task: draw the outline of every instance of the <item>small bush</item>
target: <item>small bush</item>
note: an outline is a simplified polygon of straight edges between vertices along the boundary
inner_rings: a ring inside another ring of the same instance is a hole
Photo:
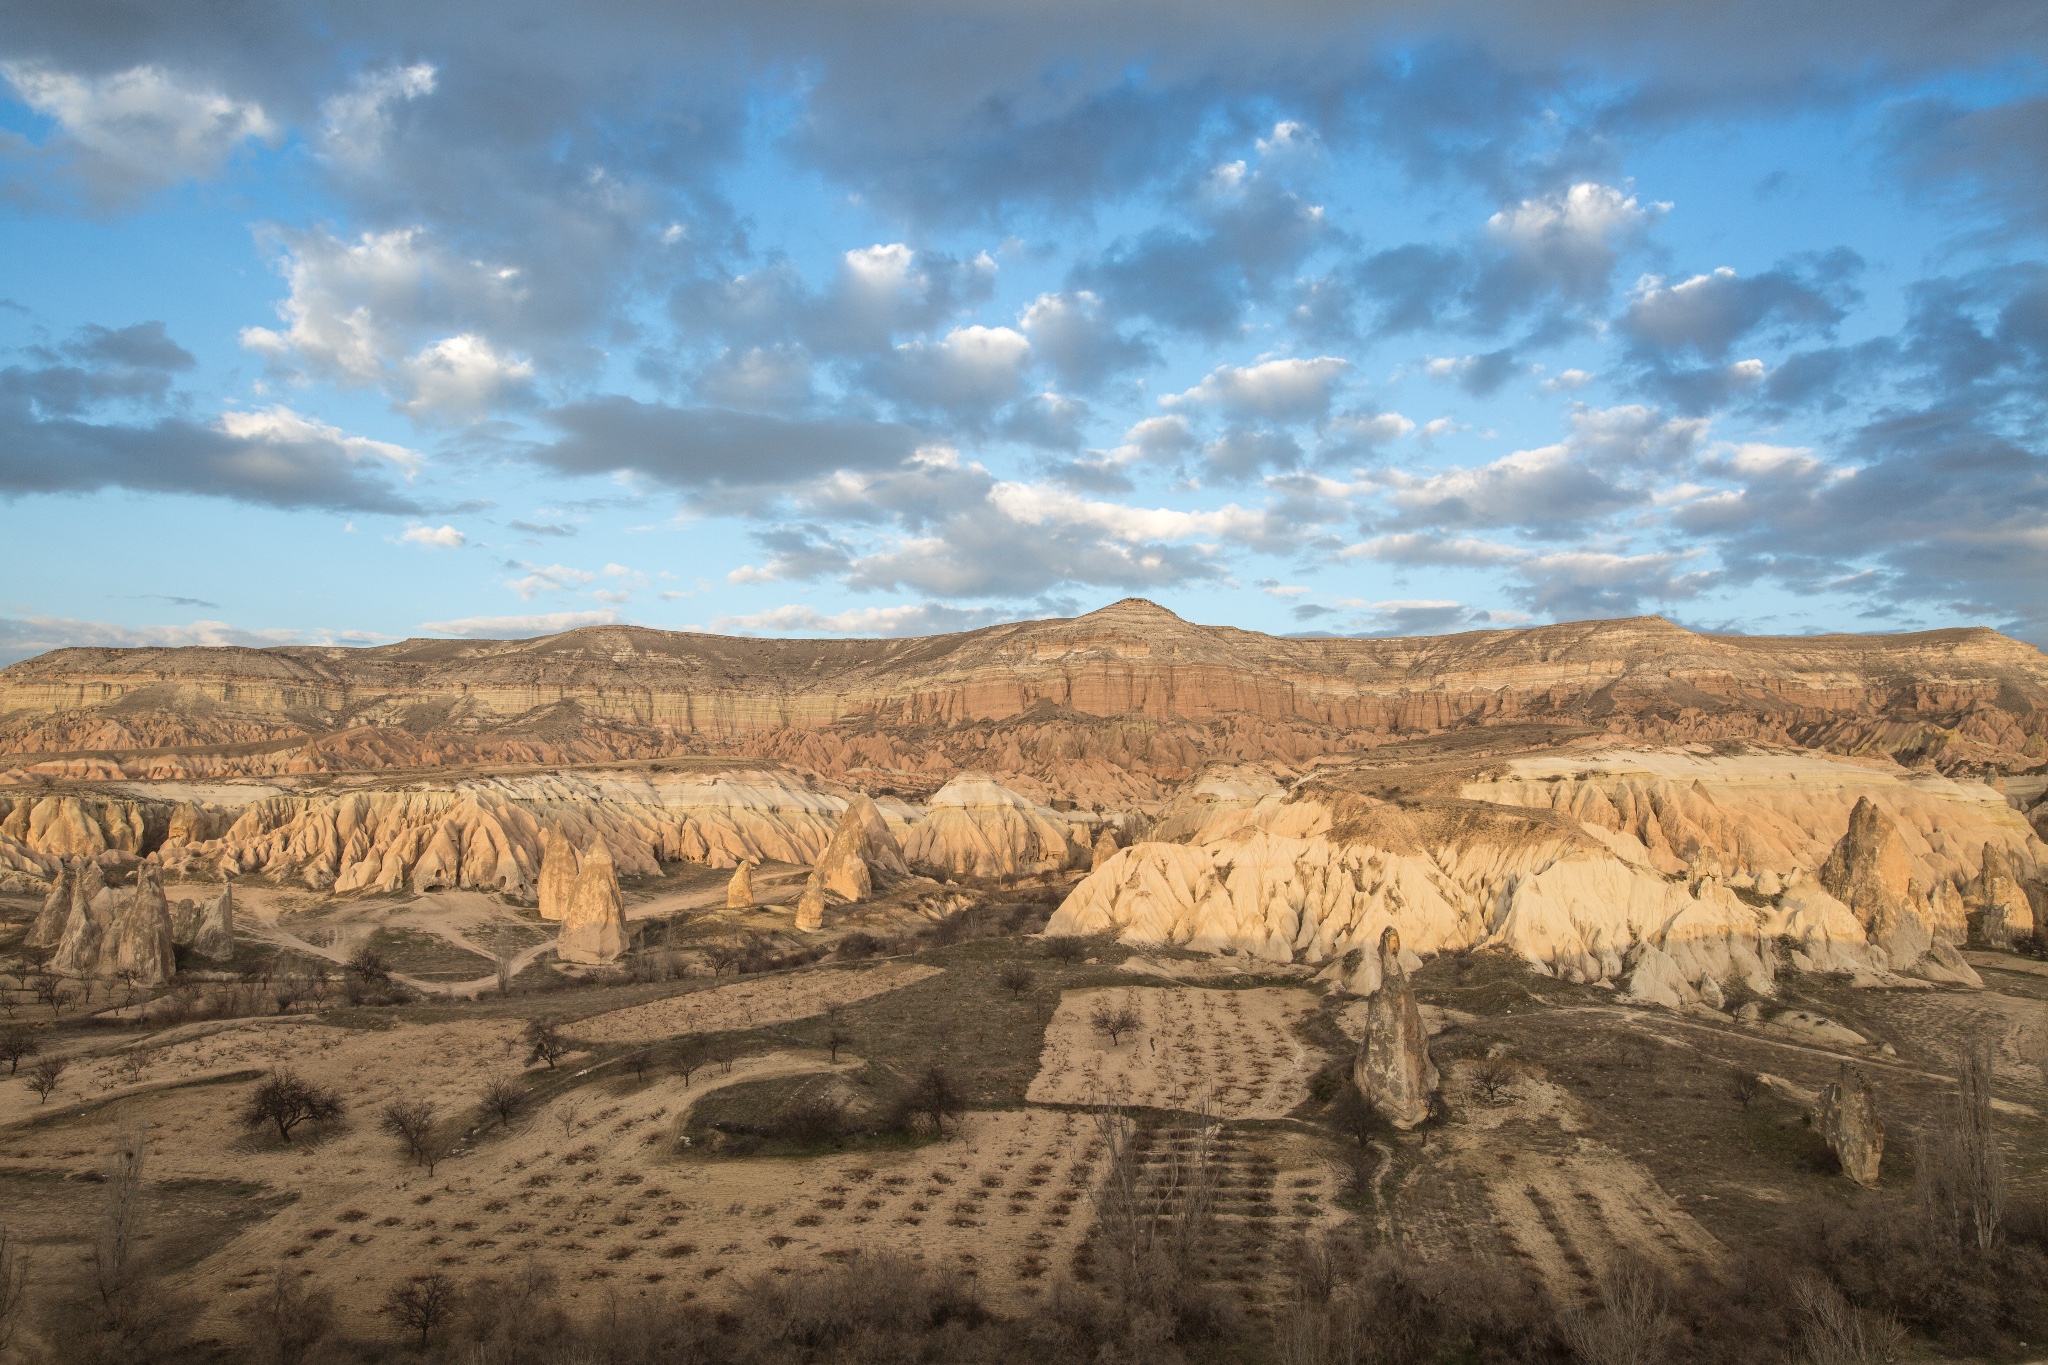
[[[998,976],[999,983],[1016,997],[1020,998],[1031,989],[1035,982],[1035,974],[1021,962],[1010,962],[1003,967]]]
[[[835,948],[836,956],[847,961],[860,961],[882,953],[885,946],[883,940],[863,931],[854,931],[841,938]]]
[[[1083,963],[1089,955],[1086,939],[1069,935],[1047,936],[1043,941],[1043,950],[1046,956],[1055,961],[1070,965]]]
[[[820,1094],[800,1097],[783,1108],[771,1126],[771,1135],[799,1146],[818,1146],[842,1143],[849,1130],[846,1102],[829,1095]]]

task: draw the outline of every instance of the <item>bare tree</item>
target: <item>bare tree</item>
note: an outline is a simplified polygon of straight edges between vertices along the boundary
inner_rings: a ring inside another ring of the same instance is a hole
[[[1505,1102],[1511,1091],[1519,1070],[1509,1059],[1489,1057],[1482,1059],[1474,1069],[1471,1076],[1471,1086],[1473,1093],[1487,1104],[1498,1105]]]
[[[690,1085],[693,1074],[705,1062],[705,1049],[701,1039],[692,1037],[684,1040],[673,1053],[673,1063],[686,1088]]]
[[[275,1127],[281,1140],[289,1143],[293,1129],[307,1122],[324,1123],[342,1117],[346,1107],[337,1092],[304,1079],[287,1069],[272,1073],[251,1095],[241,1111],[240,1120],[244,1126],[252,1128]]]
[[[1666,1310],[1664,1288],[1654,1269],[1639,1259],[1625,1254],[1618,1256],[1598,1283],[1599,1309],[1576,1308],[1559,1315],[1559,1330],[1579,1365],[1655,1365],[1669,1358],[1675,1323]]]
[[[26,1313],[27,1293],[30,1274],[30,1260],[6,1228],[0,1228],[0,1352],[5,1352]]]
[[[906,1091],[900,1101],[903,1112],[924,1117],[930,1121],[937,1137],[945,1137],[945,1120],[965,1111],[965,1098],[942,1065],[931,1065]]]
[[[105,1204],[92,1255],[94,1284],[102,1304],[118,1323],[126,1320],[133,1306],[134,1290],[144,1271],[140,1246],[142,1235],[142,1177],[146,1154],[144,1136],[138,1131],[130,1135],[116,1155],[104,1183]]]
[[[420,1350],[426,1349],[434,1333],[454,1312],[457,1296],[455,1283],[445,1274],[434,1272],[414,1277],[390,1291],[381,1311],[403,1327],[418,1334]]]
[[[1818,1276],[1804,1276],[1793,1284],[1793,1297],[1799,1313],[1798,1328],[1801,1351],[1808,1365],[1883,1365],[1896,1359],[1904,1341],[1904,1332],[1894,1318],[1858,1311],[1830,1282]]]
[[[1995,1130],[1991,1090],[1993,1074],[1992,1041],[1987,1035],[1965,1040],[1959,1062],[1957,1089],[1943,1123],[1922,1142],[1917,1167],[1920,1202],[1931,1223],[1946,1239],[1988,1251],[1995,1244],[2003,1217],[2006,1193],[2003,1162]]]
[[[1071,965],[1083,962],[1088,954],[1087,941],[1079,936],[1057,935],[1046,937],[1043,941],[1043,951],[1048,958]]]
[[[536,1019],[529,1023],[525,1033],[525,1040],[529,1046],[528,1064],[543,1060],[551,1070],[555,1068],[558,1060],[573,1049],[562,1032],[558,1022],[550,1019]]]
[[[501,995],[506,995],[512,992],[515,975],[516,958],[509,952],[501,950],[494,957],[494,973],[498,990]]]
[[[265,1356],[276,1365],[299,1365],[334,1328],[335,1312],[331,1294],[325,1288],[307,1286],[302,1275],[280,1267],[262,1299],[249,1311],[255,1320],[255,1334]]]
[[[824,1040],[831,1062],[836,1064],[838,1050],[854,1042],[851,1034],[841,1027],[835,1024],[828,1029]]]
[[[1020,998],[1031,989],[1035,981],[1035,975],[1027,966],[1020,962],[1011,962],[1004,966],[998,976],[999,983],[1016,997]]]
[[[1136,1007],[1128,998],[1120,1005],[1114,1005],[1104,995],[1096,1000],[1089,1017],[1090,1027],[1109,1038],[1112,1046],[1119,1045],[1123,1034],[1135,1032],[1140,1026],[1141,1020]]]
[[[38,1059],[33,1065],[27,1082],[31,1090],[38,1094],[40,1103],[46,1103],[49,1096],[56,1088],[68,1068],[68,1059],[61,1056],[46,1056]]]
[[[414,1163],[425,1167],[430,1178],[440,1160],[445,1159],[452,1147],[452,1139],[438,1126],[434,1104],[426,1101],[401,1101],[387,1105],[382,1112],[379,1128],[401,1141]]]
[[[1730,1073],[1729,1084],[1731,1094],[1745,1110],[1749,1109],[1762,1094],[1765,1087],[1761,1078],[1757,1073],[1742,1069],[1738,1069]]]
[[[501,1076],[492,1079],[487,1085],[482,1098],[483,1106],[488,1113],[496,1116],[502,1127],[508,1127],[511,1121],[525,1108],[528,1098],[524,1085],[516,1077]]]
[[[33,1058],[40,1054],[41,1048],[40,1040],[32,1030],[21,1026],[12,1026],[0,1032],[0,1060],[8,1063],[10,1075],[16,1074],[21,1060]]]
[[[554,1116],[561,1127],[565,1144],[572,1139],[582,1111],[582,1104],[580,1100],[572,1098],[564,1100],[555,1107]]]

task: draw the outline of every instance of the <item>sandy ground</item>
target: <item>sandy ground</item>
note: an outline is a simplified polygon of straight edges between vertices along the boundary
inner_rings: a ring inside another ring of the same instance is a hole
[[[1170,1109],[1191,1109],[1206,1091],[1218,1118],[1279,1118],[1307,1098],[1309,1081],[1327,1058],[1300,1038],[1294,1025],[1317,1006],[1309,991],[1284,988],[1221,990],[1188,987],[1091,989],[1065,992],[1047,1032],[1039,1069],[1026,1095],[1034,1103],[1091,1104],[1115,1093],[1127,1104]],[[1088,1022],[1097,1001],[1106,998],[1114,1007],[1128,1003],[1139,1012],[1141,1026],[1115,1045]]]
[[[691,1033],[749,1029],[823,1015],[832,1005],[847,1004],[904,987],[938,974],[940,969],[925,964],[892,962],[869,968],[831,968],[776,975],[676,996],[595,1015],[576,1022],[568,1029],[576,1038],[596,1042],[656,1041]]]

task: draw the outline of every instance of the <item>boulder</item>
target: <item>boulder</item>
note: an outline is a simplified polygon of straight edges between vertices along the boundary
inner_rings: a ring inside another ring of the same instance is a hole
[[[2034,933],[2034,919],[2029,899],[2013,872],[2005,850],[1997,844],[1986,842],[1983,847],[1981,872],[1971,885],[1968,900],[1971,908],[1981,916],[1980,928],[1986,942],[1997,948],[2010,948],[2014,940]]]
[[[1852,810],[1848,828],[1819,871],[1819,879],[1828,892],[1851,909],[1867,928],[1879,925],[1915,901],[1912,860],[1895,822],[1867,796],[1861,796]]]
[[[622,899],[615,866],[605,841],[599,837],[579,860],[579,869],[572,886],[558,936],[556,955],[561,961],[597,966],[615,961],[625,951],[627,938]]]
[[[799,931],[814,932],[822,929],[822,918],[825,907],[824,886],[820,871],[815,870],[810,874],[805,887],[798,900],[794,927]]]
[[[558,825],[549,825],[542,838],[542,858],[537,890],[540,917],[545,920],[560,921],[565,918],[580,868],[579,860],[575,849]]]
[[[60,941],[70,912],[74,889],[81,870],[73,861],[65,860],[62,865],[26,938],[26,946],[41,948],[55,947]]]
[[[1428,1053],[1427,1036],[1401,954],[1400,933],[1390,926],[1382,932],[1378,950],[1380,985],[1368,1002],[1365,1040],[1354,1067],[1354,1079],[1364,1099],[1392,1125],[1403,1130],[1412,1129],[1429,1118],[1440,1077]]]
[[[755,903],[751,880],[752,862],[743,860],[738,864],[728,886],[725,906],[730,909],[751,908]]]
[[[1860,1186],[1872,1187],[1878,1184],[1885,1134],[1871,1085],[1860,1070],[1844,1062],[1838,1080],[1830,1083],[1821,1090],[1815,1114],[1817,1129],[1839,1161],[1843,1175]]]

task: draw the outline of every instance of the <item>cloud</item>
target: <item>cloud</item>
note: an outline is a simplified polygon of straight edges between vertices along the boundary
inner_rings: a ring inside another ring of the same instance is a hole
[[[508,524],[511,528],[531,536],[540,536],[568,538],[578,534],[578,528],[569,524],[530,521],[522,519],[515,519]]]
[[[0,71],[22,103],[57,125],[57,134],[38,150],[74,178],[90,202],[103,209],[124,206],[153,192],[188,179],[208,179],[218,174],[230,155],[246,141],[275,141],[282,131],[257,103],[237,100],[212,89],[186,84],[160,66],[142,65],[103,75],[81,75],[44,62],[0,62]]]
[[[1846,316],[1846,307],[1861,299],[1852,282],[1864,267],[1861,258],[1844,247],[1825,256],[1744,278],[1727,266],[1671,284],[1659,276],[1647,275],[1637,282],[1617,325],[1642,351],[1675,356],[1689,354],[1710,362],[1722,360],[1731,346],[1766,325],[1787,336],[1805,333],[1829,334]]]
[[[854,608],[826,614],[804,605],[786,605],[759,612],[716,617],[711,626],[715,631],[751,635],[836,635],[878,637],[916,637],[976,629],[1023,618],[999,608],[967,608],[932,602],[883,607]]]
[[[436,86],[437,72],[433,64],[422,62],[404,66],[391,66],[361,75],[349,91],[329,97],[321,106],[324,126],[322,149],[326,155],[360,169],[379,159],[394,125],[394,107],[432,94]]]
[[[924,439],[918,430],[896,423],[837,417],[798,419],[716,408],[684,408],[616,396],[605,396],[542,411],[541,420],[561,433],[555,440],[532,447],[527,456],[541,465],[567,474],[606,474],[628,470],[669,486],[688,490],[776,488],[787,483],[840,470],[873,469],[895,465],[911,454]]]
[[[245,629],[217,620],[199,620],[184,624],[137,626],[43,615],[0,616],[0,667],[55,649],[81,647],[143,648],[220,647],[264,648],[290,644],[362,644],[383,642],[391,637],[363,631],[310,629]]]
[[[594,582],[597,575],[591,572],[559,564],[542,567],[514,560],[506,566],[514,571],[524,570],[523,576],[509,580],[506,585],[523,599],[529,601],[542,592],[569,592]]]
[[[795,343],[779,343],[774,345],[724,350],[695,377],[696,393],[714,406],[757,412],[793,412],[806,406],[812,395],[813,361],[807,349]]]
[[[1309,359],[1282,358],[1244,366],[1218,366],[1197,385],[1179,394],[1162,396],[1159,403],[1166,408],[1209,407],[1233,415],[1260,417],[1282,423],[1318,420],[1328,412],[1334,385],[1352,368],[1349,361],[1335,356],[1321,356]]]
[[[399,367],[408,396],[399,406],[413,415],[457,418],[476,417],[503,405],[516,396],[529,394],[535,371],[531,362],[498,353],[484,337],[466,333],[443,339],[407,358]]]
[[[471,617],[421,623],[421,629],[431,635],[489,639],[516,639],[557,633],[589,626],[616,624],[622,619],[616,609],[559,612],[524,615]]]
[[[1052,369],[1064,383],[1079,392],[1092,392],[1121,373],[1156,363],[1159,355],[1147,341],[1122,334],[1105,313],[1101,299],[1088,290],[1040,294],[1020,315],[1020,325],[1030,341],[1033,355]]]
[[[871,392],[917,411],[945,414],[969,426],[978,426],[995,409],[1016,396],[1032,349],[1028,337],[1013,328],[976,326],[954,328],[937,341],[909,340],[867,364],[864,374]]]
[[[403,542],[438,548],[461,548],[467,543],[464,533],[451,525],[434,526],[416,525],[403,532],[398,538]]]

